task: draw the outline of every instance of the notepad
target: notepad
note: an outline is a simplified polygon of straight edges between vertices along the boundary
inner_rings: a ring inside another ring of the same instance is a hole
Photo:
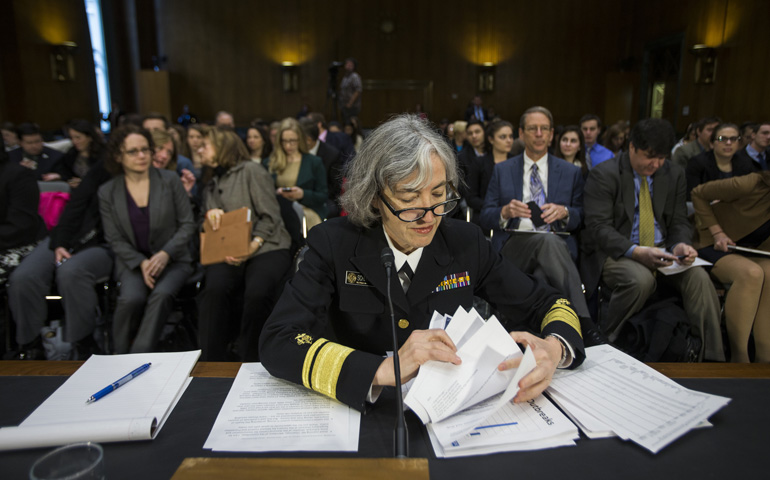
[[[200,350],[191,352],[134,354],[106,356],[93,355],[60,387],[17,427],[0,428],[0,450],[11,450],[54,446],[83,441],[91,441],[104,443],[122,441],[150,440],[156,437],[179,399],[191,381],[190,373],[200,355]],[[86,405],[86,400],[93,394],[141,365],[149,362],[153,365],[148,371],[96,402]]]

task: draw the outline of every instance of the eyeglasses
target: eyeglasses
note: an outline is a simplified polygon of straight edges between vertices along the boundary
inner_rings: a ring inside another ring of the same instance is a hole
[[[281,139],[281,143],[286,144],[298,144],[299,140],[297,139]]]
[[[545,133],[550,131],[551,130],[551,126],[550,125],[546,126],[542,125],[529,125],[524,128],[524,130],[528,133],[536,133],[540,131],[540,132]]]
[[[730,142],[731,143],[735,143],[741,139],[741,137],[739,136],[723,136],[721,135],[716,137],[716,141],[722,143],[726,143]]]
[[[394,215],[402,221],[407,222],[414,222],[419,220],[425,216],[430,211],[436,216],[444,216],[451,212],[456,207],[460,200],[459,194],[453,186],[449,184],[450,189],[453,197],[455,197],[426,208],[425,207],[411,208],[396,210],[392,207],[381,193],[379,195],[380,198],[390,211]]]
[[[124,150],[124,154],[131,157],[135,157],[139,155],[140,153],[145,155],[146,156],[151,154],[153,150],[148,147],[144,147],[142,148],[137,148],[129,150]]]

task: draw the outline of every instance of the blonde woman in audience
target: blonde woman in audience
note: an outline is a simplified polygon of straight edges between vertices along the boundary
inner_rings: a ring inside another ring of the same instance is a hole
[[[556,148],[555,155],[581,168],[581,172],[584,179],[588,176],[588,167],[585,158],[585,142],[583,134],[580,128],[575,125],[570,125],[565,127]]]
[[[263,166],[251,161],[243,141],[231,130],[214,129],[207,131],[201,150],[203,160],[213,174],[204,187],[205,219],[217,230],[222,214],[247,206],[251,211],[252,225],[250,253],[242,257],[227,257],[225,262],[207,266],[199,313],[199,338],[203,360],[214,361],[233,360],[228,356],[231,331],[240,329],[238,344],[240,359],[244,361],[259,361],[258,340],[262,327],[274,304],[281,281],[291,264],[289,251],[290,237],[284,226],[271,178]],[[243,305],[239,308],[233,304],[242,290]]]
[[[756,254],[731,252],[727,247],[734,245],[770,252],[770,170],[743,176],[713,181],[699,185],[691,191],[698,231],[699,256],[713,263],[712,274],[724,284],[731,284],[725,302],[725,317],[732,362],[749,362],[748,344],[750,336],[753,332],[756,362],[770,363],[770,257]]]
[[[155,147],[152,157],[152,163],[155,168],[168,170],[176,172],[180,177],[185,188],[189,195],[196,183],[196,178],[193,172],[193,165],[190,159],[184,157],[180,157],[177,153],[177,147],[172,135],[166,131],[160,130],[152,130],[151,133]]]
[[[106,239],[115,255],[115,277],[120,283],[120,291],[113,319],[113,334],[116,354],[154,352],[164,324],[173,308],[174,297],[192,272],[192,257],[187,245],[196,228],[189,200],[181,181],[175,172],[157,169],[152,166],[153,141],[149,132],[141,127],[126,125],[112,133],[104,168],[116,175],[99,188],[99,207]]]
[[[247,130],[246,144],[252,161],[262,164],[267,159],[269,159],[273,146],[268,133],[266,129],[260,125],[253,123]]]
[[[292,118],[287,118],[281,122],[277,133],[278,143],[270,156],[268,164],[269,172],[274,175],[277,194],[291,201],[297,201],[302,205],[304,212],[308,229],[322,222],[327,213],[326,204],[328,197],[328,189],[326,172],[321,158],[308,153],[306,139],[298,121]]]
[[[466,133],[467,121],[456,121],[453,126],[453,130],[452,145],[456,153],[460,153],[463,149],[466,143]]]

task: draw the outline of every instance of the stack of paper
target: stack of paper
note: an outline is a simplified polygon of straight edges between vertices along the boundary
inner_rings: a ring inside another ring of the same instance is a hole
[[[494,316],[485,323],[474,309],[468,313],[460,307],[448,323],[446,317],[435,314],[430,326],[446,325],[446,330],[458,349],[457,353],[463,361],[461,365],[437,362],[423,364],[404,401],[426,424],[437,457],[459,456],[572,445],[577,437],[577,429],[560,411],[543,396],[524,404],[510,403],[517,393],[519,381],[537,365],[529,348],[523,355],[515,342]],[[523,357],[518,369],[501,372],[496,367],[505,359]]]
[[[357,451],[360,427],[360,412],[306,388],[271,376],[260,363],[247,363],[242,365],[237,375],[206,442],[203,447],[215,451],[251,452],[282,451]]]
[[[90,441],[103,443],[120,441],[147,440],[155,438],[181,396],[191,381],[190,373],[201,353],[199,350],[189,352],[136,354],[107,356],[93,355],[58,389],[18,427],[7,427],[0,429],[0,450],[7,450],[56,446],[76,442]],[[153,363],[149,370],[94,403],[87,404],[86,400],[92,395],[145,363]]]
[[[714,413],[730,402],[729,398],[689,390],[644,364],[608,345],[588,348],[586,362],[579,368],[572,371],[558,371],[547,390],[548,394],[580,427],[590,439],[615,434],[626,440],[632,440],[654,454],[693,428],[700,426]]]

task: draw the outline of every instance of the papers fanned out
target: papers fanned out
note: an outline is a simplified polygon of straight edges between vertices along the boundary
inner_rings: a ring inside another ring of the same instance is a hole
[[[357,451],[360,427],[360,412],[329,398],[300,386],[271,376],[260,363],[244,363],[237,375],[203,448],[215,451],[248,452],[287,451]]]
[[[462,360],[461,365],[431,361],[422,366],[404,401],[426,425],[437,456],[446,457],[572,445],[577,437],[577,429],[549,400],[542,396],[526,404],[510,403],[518,391],[518,382],[537,365],[530,348],[523,355],[515,342],[494,316],[485,322],[474,309],[468,312],[459,307],[447,325],[446,317],[435,313],[430,325],[446,325],[446,331],[458,349],[457,354]],[[501,372],[496,367],[504,360],[522,356],[518,369]]]
[[[155,438],[191,380],[190,373],[200,355],[200,351],[174,353],[156,353],[104,356],[93,355],[59,388],[17,427],[7,427],[0,429],[0,450],[8,450],[56,446],[74,442],[91,441],[104,443],[121,441],[148,440]],[[93,394],[145,363],[152,363],[151,368],[144,373],[98,401],[87,405],[86,400]]]
[[[247,206],[227,213],[221,217],[219,230],[214,231],[208,218],[203,223],[204,231],[200,235],[200,260],[202,265],[207,265],[224,262],[226,256],[239,257],[249,254],[249,244],[251,240],[252,224],[251,211]]]
[[[651,368],[610,346],[604,345],[586,349],[587,358],[581,367],[572,371],[558,371],[546,391],[576,422],[589,438],[614,434],[626,440],[631,440],[652,452],[656,453],[693,428],[700,426],[714,413],[730,402],[729,398],[694,391],[683,387]]]

